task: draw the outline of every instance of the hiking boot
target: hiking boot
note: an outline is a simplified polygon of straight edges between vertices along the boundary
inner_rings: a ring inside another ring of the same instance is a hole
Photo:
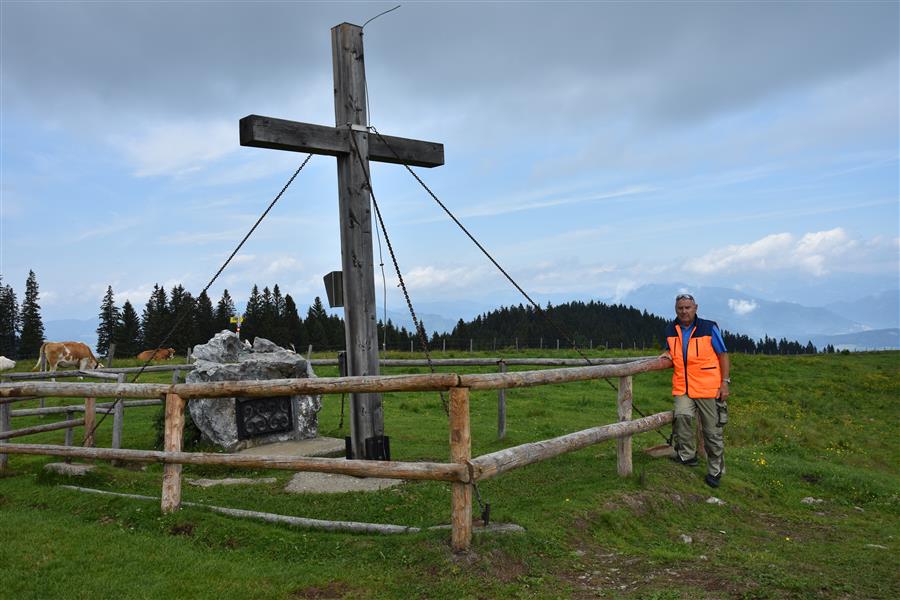
[[[669,459],[677,463],[690,467],[694,467],[698,466],[699,462],[696,456],[692,457],[688,459],[681,459],[681,457],[676,454]]]
[[[705,477],[705,482],[709,487],[714,488],[718,488],[720,485],[720,476],[713,476],[708,473]]]

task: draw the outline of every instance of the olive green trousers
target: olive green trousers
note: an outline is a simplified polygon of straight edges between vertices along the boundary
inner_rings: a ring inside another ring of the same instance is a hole
[[[675,448],[678,455],[683,461],[696,457],[695,430],[695,421],[699,415],[704,446],[707,456],[707,472],[714,477],[720,477],[724,472],[724,442],[723,427],[717,426],[718,420],[718,414],[715,398],[706,398],[694,399],[684,395],[675,395],[674,400],[674,420],[673,427]]]

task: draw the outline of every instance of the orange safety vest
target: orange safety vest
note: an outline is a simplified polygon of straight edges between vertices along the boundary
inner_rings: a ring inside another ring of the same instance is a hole
[[[712,330],[716,322],[695,318],[694,328],[690,336],[686,363],[684,357],[682,328],[676,320],[668,324],[666,331],[666,343],[674,364],[672,383],[672,395],[687,395],[692,398],[715,398],[718,394],[721,384],[721,372],[718,357],[712,344]]]

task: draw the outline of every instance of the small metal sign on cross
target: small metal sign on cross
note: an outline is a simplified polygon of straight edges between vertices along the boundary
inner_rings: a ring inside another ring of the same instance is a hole
[[[444,165],[443,144],[388,136],[369,136],[367,128],[364,57],[361,26],[343,23],[331,29],[334,81],[335,128],[253,115],[240,119],[240,145],[335,156],[337,160],[346,346],[348,374],[352,376],[379,375],[377,324],[369,180],[369,160],[426,167]],[[351,437],[353,458],[383,458],[377,451],[366,453],[366,440],[383,439],[384,423],[380,393],[351,394]],[[379,446],[370,442],[370,448]]]

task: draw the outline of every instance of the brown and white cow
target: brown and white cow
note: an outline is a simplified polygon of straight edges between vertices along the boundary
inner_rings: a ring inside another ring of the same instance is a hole
[[[156,360],[167,360],[173,358],[175,354],[175,348],[163,348],[158,350],[146,350],[138,354],[136,358],[141,361]]]
[[[81,370],[95,369],[99,366],[99,362],[93,354],[89,347],[83,343],[70,341],[66,342],[46,342],[41,346],[38,360],[32,371],[43,370],[55,372],[59,366],[74,366]]]

